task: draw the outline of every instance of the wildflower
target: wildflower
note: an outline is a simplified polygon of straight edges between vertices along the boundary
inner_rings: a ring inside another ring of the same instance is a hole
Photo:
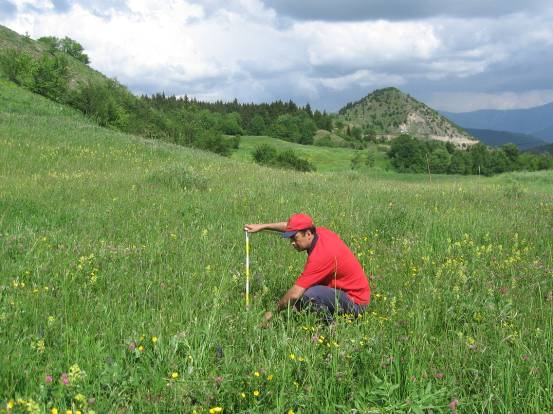
[[[260,395],[260,391],[258,390],[254,390],[253,393],[254,396],[257,397]]]
[[[69,383],[69,378],[67,373],[62,373],[60,378],[61,382],[65,385],[68,385]]]
[[[135,350],[136,348],[136,344],[133,340],[129,345],[128,348],[130,352],[131,350],[131,352]]]
[[[73,414],[72,410],[66,410],[66,414]]]
[[[273,375],[268,375],[267,378],[268,381],[272,381],[273,377]]]
[[[81,405],[86,403],[86,398],[83,394],[79,393],[80,394],[75,395],[74,400],[80,404],[82,404]]]
[[[48,316],[47,322],[50,327],[55,321],[55,317],[50,315],[51,316]]]
[[[171,377],[173,379],[177,379],[179,376],[178,372],[172,372]]]
[[[289,357],[291,360],[295,360],[296,358],[295,354],[293,353],[292,352],[289,356]]]
[[[53,377],[50,375],[46,375],[45,378],[45,383],[49,384],[50,383],[53,381]]]
[[[12,400],[10,400],[8,401],[6,406],[8,410],[9,410],[13,409],[14,405],[14,401]]]
[[[240,395],[241,398],[245,399],[246,398],[246,394],[243,392],[241,392]]]
[[[140,352],[144,352],[145,349],[143,345],[140,345],[138,348],[138,349]]]
[[[458,404],[458,400],[457,399],[453,399],[448,405],[449,408],[454,412],[456,412],[456,408]]]
[[[261,376],[260,375],[260,374],[257,370],[255,373],[254,371],[254,376],[257,377]]]
[[[223,408],[218,406],[216,407],[210,408],[209,413],[212,414],[221,413],[223,410]]]
[[[58,414],[58,409],[56,407],[52,407],[50,411],[50,414]]]
[[[68,376],[70,381],[73,382],[77,382],[83,380],[86,375],[85,371],[81,370],[81,369],[78,364],[74,364],[69,368],[69,372]]]
[[[295,412],[291,409],[289,409],[287,413],[288,414],[295,414]]]
[[[436,379],[442,379],[444,376],[444,374],[440,372],[439,372],[434,375]]]
[[[152,336],[151,341],[153,344],[156,344],[158,340],[159,339],[155,336]]]

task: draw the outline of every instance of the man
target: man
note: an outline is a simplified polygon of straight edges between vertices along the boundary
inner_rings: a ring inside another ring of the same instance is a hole
[[[266,230],[282,232],[282,237],[289,238],[292,245],[297,251],[306,251],[308,255],[303,271],[294,284],[277,303],[276,312],[286,309],[289,305],[294,305],[300,309],[309,307],[316,312],[321,313],[327,322],[331,322],[333,313],[351,313],[357,315],[363,312],[370,301],[370,288],[368,280],[360,264],[354,255],[337,234],[323,227],[315,227],[312,218],[305,214],[292,214],[287,222],[260,224],[246,224],[244,229],[250,233]],[[273,316],[273,312],[269,311],[264,314],[264,323],[270,322]]]

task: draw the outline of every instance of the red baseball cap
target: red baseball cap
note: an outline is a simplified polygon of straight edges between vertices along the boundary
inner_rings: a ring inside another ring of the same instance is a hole
[[[315,226],[312,219],[309,215],[303,214],[293,214],[288,219],[286,228],[284,233],[282,233],[282,237],[287,238],[293,237],[297,232],[297,231],[304,230]]]

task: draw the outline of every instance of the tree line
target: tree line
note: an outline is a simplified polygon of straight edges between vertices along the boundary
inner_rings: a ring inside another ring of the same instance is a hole
[[[405,134],[393,139],[388,154],[392,166],[397,172],[414,173],[422,173],[429,172],[439,174],[470,174],[491,176],[495,174],[512,171],[533,171],[553,168],[553,159],[550,155],[521,152],[515,144],[505,144],[499,148],[493,149],[479,142],[465,150],[456,148],[451,142],[444,142],[432,140],[420,140]]]
[[[285,102],[278,100],[271,103],[240,103],[235,99],[231,102],[224,102],[220,100],[213,102],[203,102],[187,96],[181,97],[167,96],[163,93],[158,93],[150,96],[142,96],[141,98],[159,110],[170,113],[176,110],[195,108],[211,112],[214,117],[221,117],[228,120],[233,119],[232,128],[227,128],[228,134],[259,135],[266,135],[292,142],[303,144],[312,144],[315,132],[319,129],[332,130],[333,124],[332,116],[318,110],[313,111],[308,103],[303,108],[291,101]]]

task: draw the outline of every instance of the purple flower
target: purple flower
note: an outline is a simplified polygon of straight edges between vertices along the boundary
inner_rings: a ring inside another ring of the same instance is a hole
[[[61,376],[61,381],[64,385],[68,385],[69,383],[69,378],[67,373],[62,373]]]
[[[53,381],[53,377],[50,375],[46,375],[45,378],[45,382],[48,384],[52,382]]]

